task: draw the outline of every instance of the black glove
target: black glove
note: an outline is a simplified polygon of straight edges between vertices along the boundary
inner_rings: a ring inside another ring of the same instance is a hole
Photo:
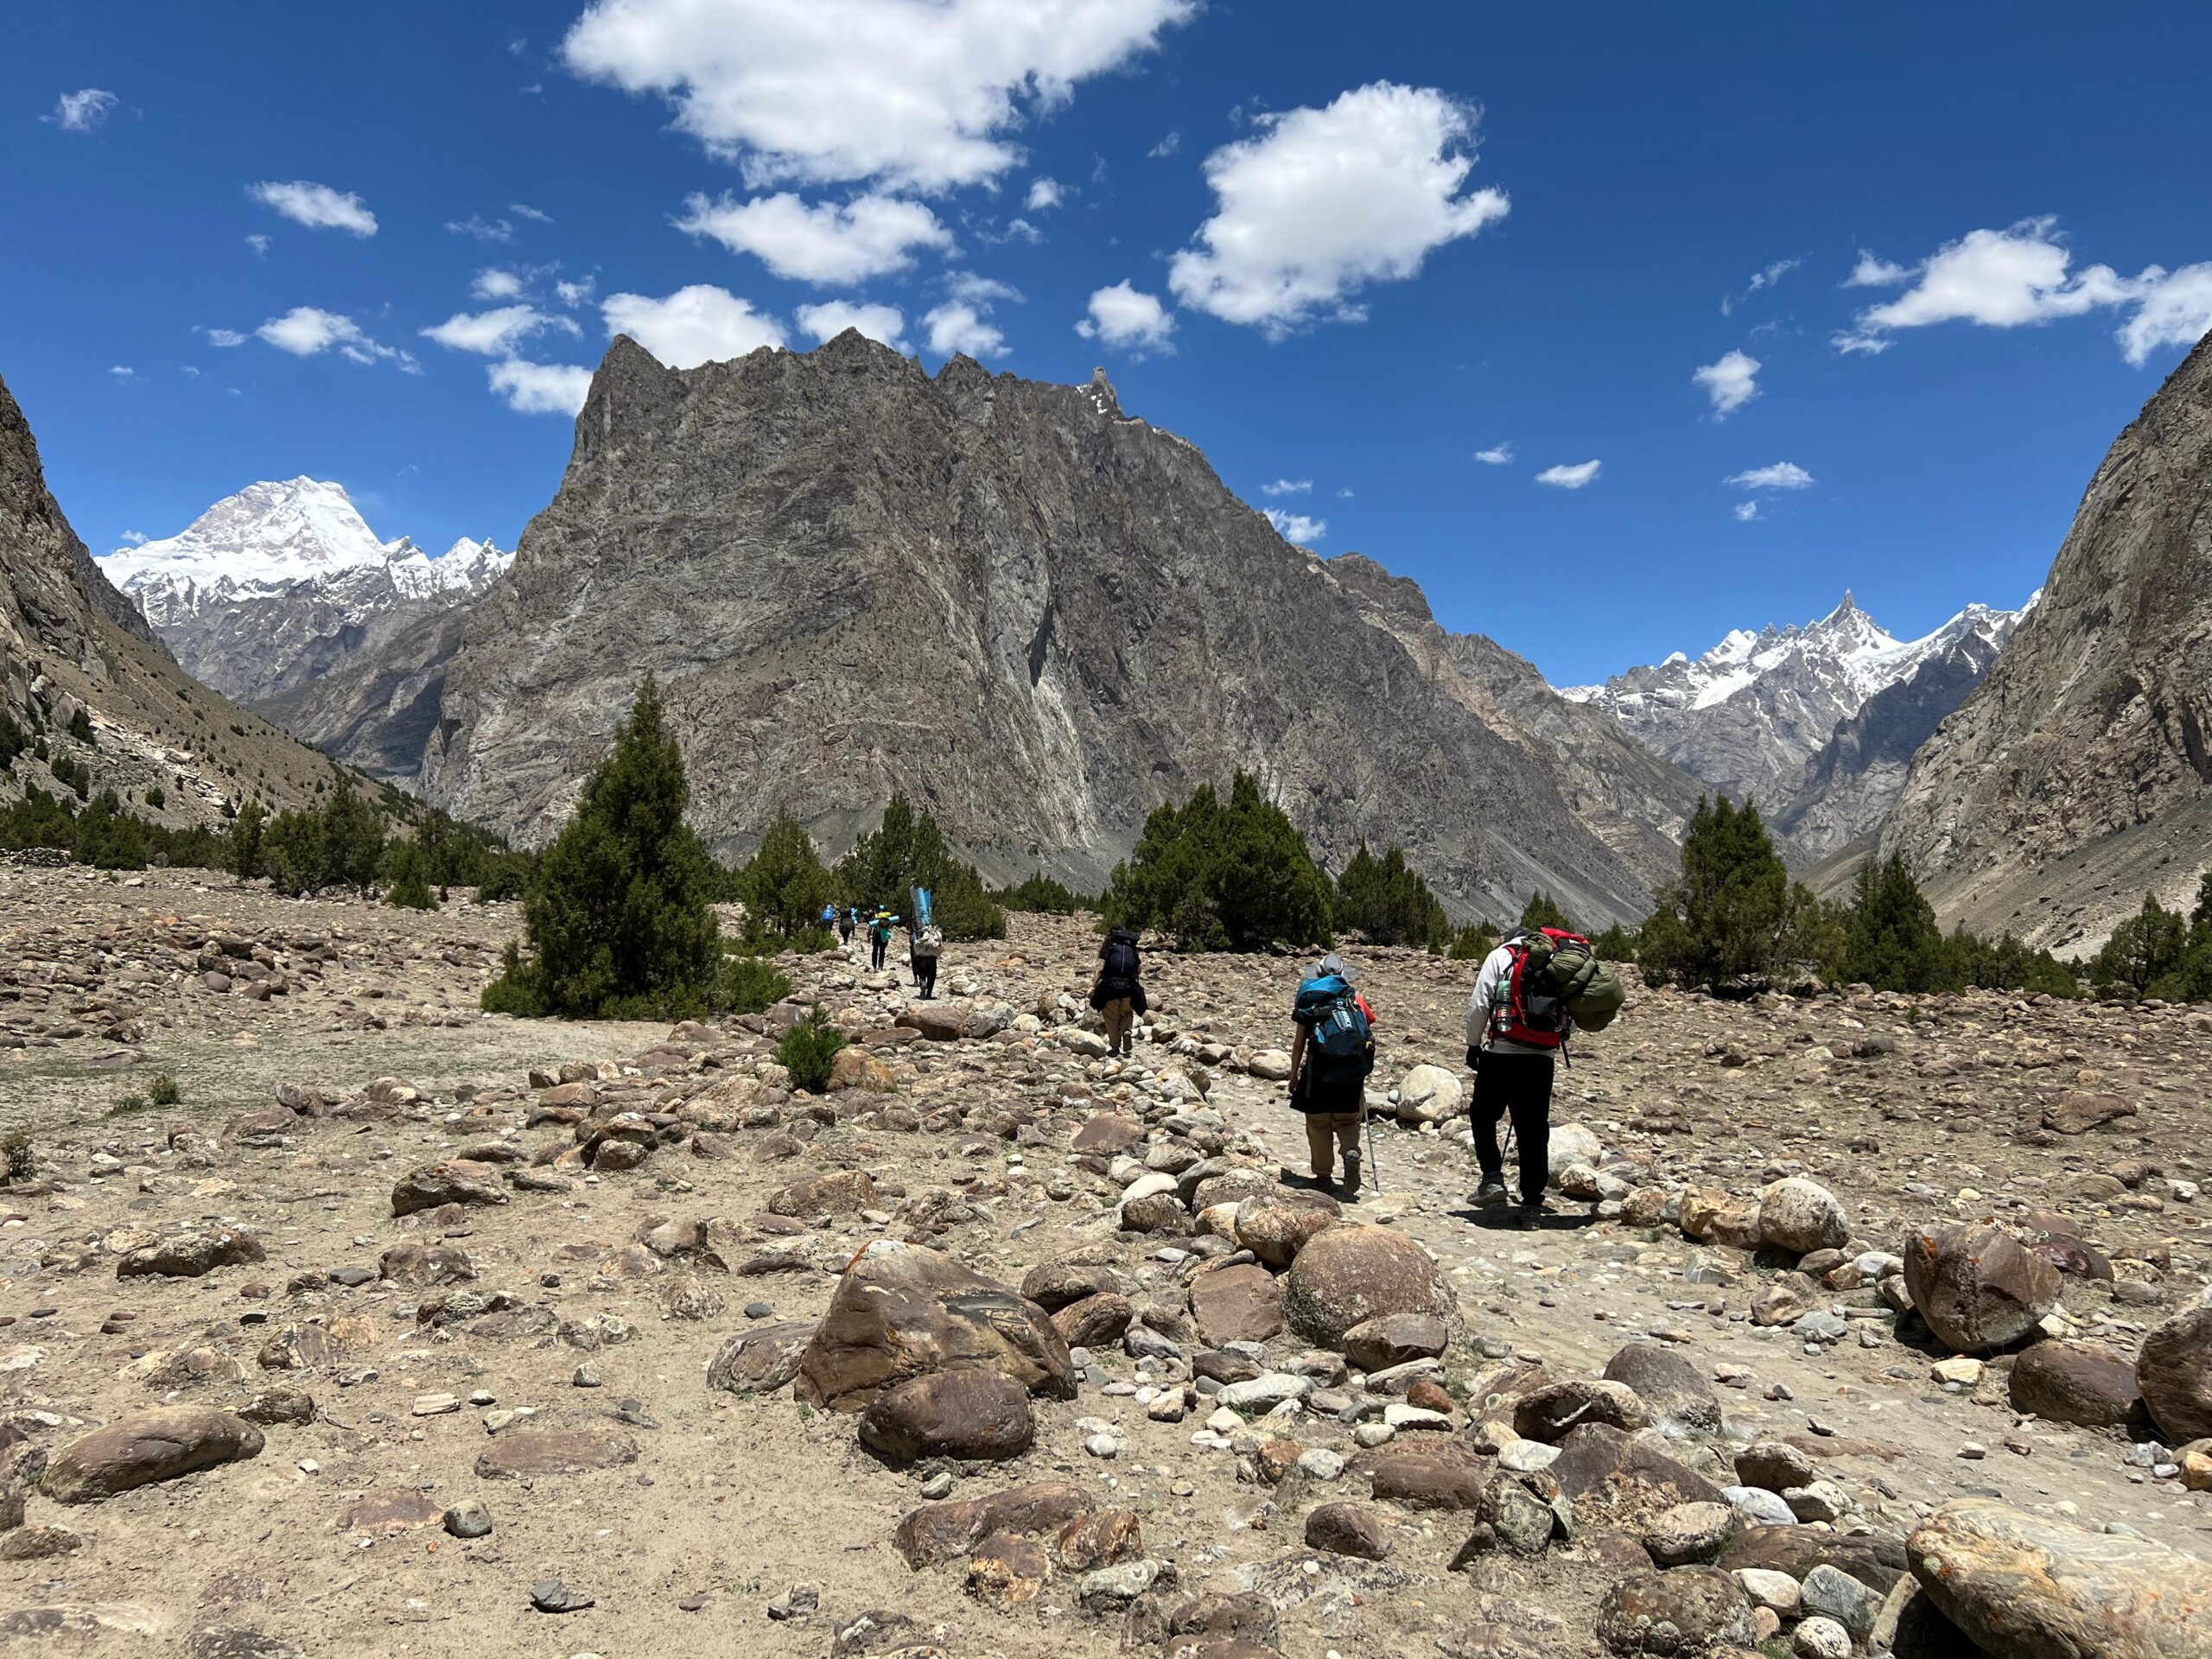
[[[1465,1065],[1471,1071],[1478,1071],[1480,1064],[1480,1049],[1474,1046],[1469,1046],[1465,1051]]]

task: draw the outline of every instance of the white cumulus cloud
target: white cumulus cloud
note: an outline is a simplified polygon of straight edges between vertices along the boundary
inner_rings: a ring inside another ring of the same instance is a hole
[[[611,294],[601,306],[608,334],[628,334],[665,365],[687,370],[706,362],[734,359],[762,346],[781,347],[786,343],[785,331],[773,317],[755,311],[750,302],[715,285],[691,284],[660,299],[632,293]]]
[[[1723,481],[1729,486],[1749,491],[1772,490],[1799,490],[1812,486],[1815,480],[1807,470],[1791,461],[1782,461],[1768,466],[1750,469],[1731,476]]]
[[[1292,512],[1272,508],[1264,510],[1264,514],[1279,535],[1287,541],[1300,546],[1309,546],[1325,538],[1328,528],[1325,520]]]
[[[561,56],[572,73],[636,93],[659,93],[674,105],[677,125],[720,158],[737,162],[751,185],[785,181],[822,183],[874,179],[927,192],[993,181],[1019,163],[1020,150],[1006,137],[1034,115],[1066,104],[1078,81],[1118,67],[1155,48],[1162,30],[1194,15],[1197,0],[594,0],[563,39]]]
[[[509,360],[487,365],[487,374],[492,391],[504,397],[512,410],[526,414],[560,414],[573,416],[581,410],[588,391],[592,372],[579,366],[537,364],[520,360]]]
[[[978,359],[1005,354],[1007,348],[1003,333],[988,320],[988,310],[967,301],[948,301],[926,313],[924,319],[930,353],[944,358],[960,353]]]
[[[1153,351],[1171,352],[1175,319],[1158,297],[1135,289],[1127,280],[1094,291],[1088,302],[1086,316],[1074,326],[1079,336],[1096,340],[1108,346],[1138,352]]]
[[[1049,177],[1040,176],[1032,181],[1026,200],[1026,210],[1033,213],[1057,207],[1065,200],[1064,188],[1056,181]]]
[[[1313,488],[1313,480],[1309,479],[1294,480],[1287,478],[1280,478],[1273,482],[1262,486],[1262,493],[1271,497],[1310,493]]]
[[[224,327],[209,327],[204,330],[206,337],[211,345],[219,348],[232,348],[243,346],[250,336],[241,332]]]
[[[2212,328],[2212,263],[2200,263],[2168,273],[2158,272],[2142,291],[2137,309],[2118,332],[2126,359],[2139,366],[2154,349],[2162,346],[2189,347]]]
[[[582,332],[573,319],[543,312],[527,303],[498,308],[477,314],[458,313],[442,323],[420,330],[423,335],[450,349],[472,352],[492,356],[510,357],[522,341],[547,328],[577,335]]]
[[[247,187],[248,196],[296,222],[312,229],[341,229],[362,238],[376,235],[378,222],[359,195],[308,181],[263,181]]]
[[[120,101],[117,94],[105,89],[87,88],[60,94],[54,110],[39,119],[69,132],[92,132],[102,125]]]
[[[557,299],[565,305],[574,307],[588,302],[594,294],[596,278],[588,276],[574,281],[561,281],[555,283],[554,291]]]
[[[144,544],[149,538],[145,533],[132,530],[123,532],[119,539],[124,545],[134,547]]]
[[[1542,485],[1570,490],[1580,490],[1596,479],[1601,468],[1602,461],[1594,459],[1582,463],[1554,465],[1537,474],[1535,480]]]
[[[2212,264],[2193,264],[2171,272],[2154,264],[2131,278],[2101,263],[2077,269],[2055,216],[2022,219],[2005,230],[1975,229],[1916,264],[1905,266],[1863,251],[1847,285],[1904,289],[1894,299],[1863,310],[1831,342],[1840,352],[1875,353],[1889,348],[1895,332],[1957,321],[1999,329],[2038,325],[2108,308],[2129,312],[2115,333],[2126,361],[2139,365],[2159,346],[2190,346],[2212,327]]]
[[[847,284],[904,270],[912,264],[912,249],[950,249],[953,236],[929,208],[918,202],[871,193],[846,203],[808,205],[796,194],[781,193],[740,203],[728,194],[715,200],[697,193],[690,196],[677,227],[693,235],[709,237],[733,252],[753,254],[779,276],[820,284]]]
[[[827,341],[851,328],[895,350],[903,350],[905,319],[899,308],[889,305],[842,302],[798,306],[795,315],[799,329],[818,341]]]
[[[1758,394],[1755,378],[1762,364],[1740,350],[1731,350],[1713,363],[1694,370],[1693,382],[1707,391],[1716,418],[1725,418]]]
[[[1500,466],[1510,464],[1516,457],[1515,446],[1510,440],[1490,448],[1474,452],[1473,459],[1485,465]]]
[[[1739,522],[1751,522],[1758,519],[1761,516],[1759,502],[1754,499],[1735,504],[1732,510],[1733,517]]]
[[[1431,251],[1481,231],[1510,211],[1505,194],[1491,187],[1461,194],[1471,168],[1478,111],[1440,91],[1378,82],[1344,92],[1324,109],[1303,108],[1260,118],[1258,135],[1214,151],[1204,171],[1217,198],[1217,210],[1170,264],[1170,286],[1185,305],[1232,322],[1256,326],[1275,339],[1317,318],[1357,321],[1365,315],[1351,297],[1371,282],[1412,278]]]
[[[478,272],[474,281],[472,291],[476,298],[486,300],[495,300],[514,298],[523,294],[526,286],[524,276],[513,270],[498,268],[487,268]]]
[[[410,353],[380,344],[366,334],[352,317],[312,307],[300,306],[282,315],[265,321],[254,332],[265,342],[294,356],[317,356],[334,349],[350,361],[368,365],[380,360],[395,360],[404,371],[415,372],[417,365]]]

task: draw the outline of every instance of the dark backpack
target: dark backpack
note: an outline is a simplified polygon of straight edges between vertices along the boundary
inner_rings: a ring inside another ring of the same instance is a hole
[[[1337,1084],[1350,1079],[1363,1080],[1373,1070],[1375,1057],[1371,1027],[1349,982],[1332,975],[1301,983],[1294,1004],[1294,1019],[1309,1030],[1313,1057],[1311,1062],[1319,1080]]]
[[[1103,982],[1121,985],[1133,985],[1140,976],[1141,961],[1135,938],[1121,929],[1109,934],[1103,957],[1101,978]]]

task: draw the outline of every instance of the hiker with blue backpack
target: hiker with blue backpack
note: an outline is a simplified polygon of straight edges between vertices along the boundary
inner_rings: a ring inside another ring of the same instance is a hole
[[[1482,1173],[1474,1201],[1479,1209],[1502,1209],[1509,1199],[1497,1134],[1500,1122],[1510,1119],[1518,1148],[1521,1198],[1513,1222],[1525,1230],[1540,1228],[1549,1175],[1549,1116],[1555,1068],[1575,1030],[1603,1030],[1623,1004],[1625,990],[1615,972],[1598,959],[1587,938],[1562,929],[1522,927],[1508,935],[1481,965],[1466,1015],[1466,1064],[1476,1075],[1471,1109],[1475,1149]]]
[[[1361,1185],[1360,1135],[1364,1118],[1364,1089],[1375,1062],[1373,1011],[1353,987],[1353,973],[1333,951],[1323,957],[1313,975],[1300,984],[1294,1006],[1294,1036],[1291,1052],[1290,1095],[1292,1107],[1304,1116],[1313,1175],[1325,1188],[1332,1185],[1332,1169],[1340,1151],[1344,1173],[1342,1196],[1356,1199]]]

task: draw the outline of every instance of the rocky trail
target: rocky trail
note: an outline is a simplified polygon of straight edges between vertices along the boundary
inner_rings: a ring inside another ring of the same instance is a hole
[[[2212,1014],[2012,998],[1843,995],[1737,1004],[1645,991],[1560,1080],[1552,1214],[1533,1235],[1471,1208],[1459,1027],[1472,964],[1355,950],[1382,1027],[1373,1106],[1382,1186],[1345,1204],[1312,1186],[1281,1081],[1294,959],[1148,956],[1152,1014],[1128,1065],[1106,1058],[1082,1004],[1096,939],[1084,923],[1019,916],[1007,944],[955,949],[933,1003],[842,955],[793,960],[794,1003],[721,1027],[592,1027],[483,1018],[473,1004],[516,919],[509,906],[413,914],[192,880],[0,869],[0,1129],[28,1133],[35,1166],[0,1192],[0,1652],[212,1656],[838,1654],[1543,1658],[1606,1654],[2212,1654],[2212,1242],[2203,1225]],[[772,1056],[777,1028],[817,1001],[855,1035],[825,1098],[791,1093]],[[137,1104],[157,1071],[175,1079],[176,1105]]]

